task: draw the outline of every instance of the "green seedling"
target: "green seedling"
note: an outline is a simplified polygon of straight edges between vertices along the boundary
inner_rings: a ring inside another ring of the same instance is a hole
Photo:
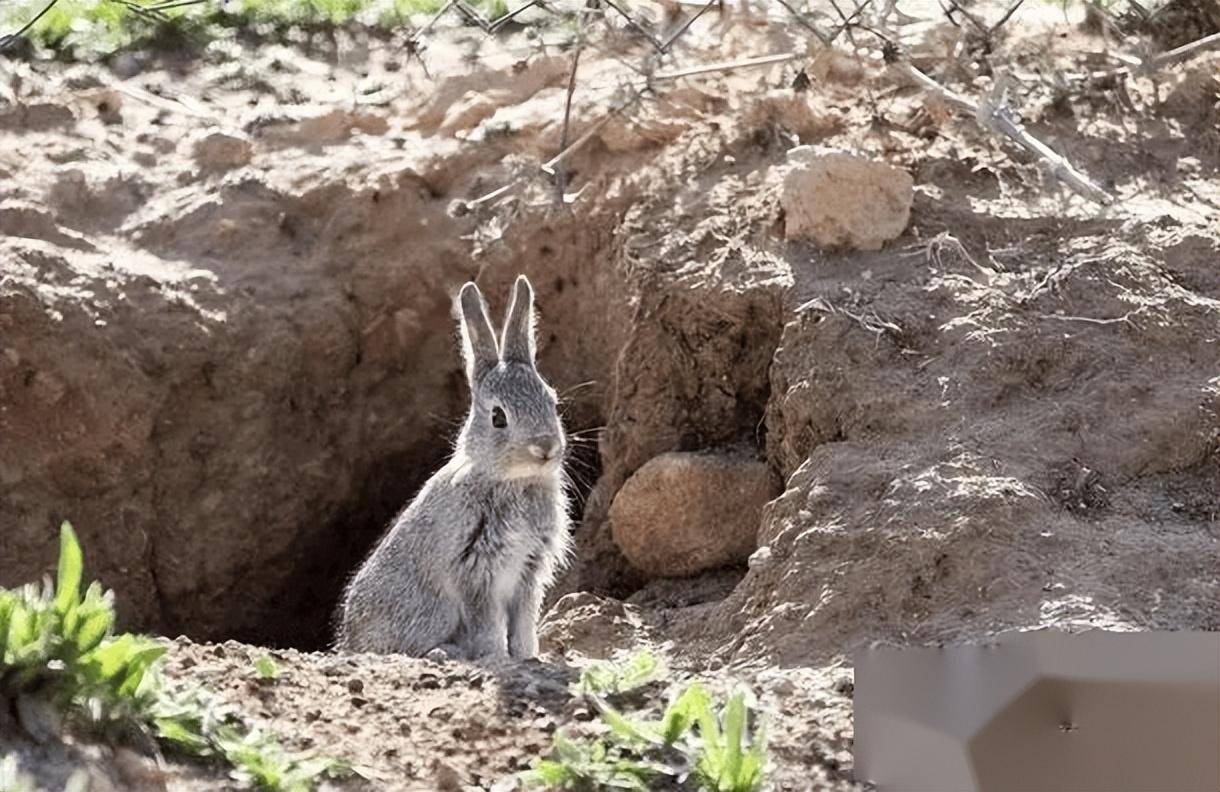
[[[664,677],[667,672],[663,664],[648,651],[642,651],[635,654],[628,660],[621,662],[600,661],[592,664],[581,671],[576,691],[583,695],[613,696],[630,692]]]
[[[189,756],[219,760],[231,766],[233,779],[269,792],[303,792],[314,788],[321,779],[346,775],[354,771],[348,763],[336,758],[296,756],[287,752],[273,736],[249,723],[239,711],[205,690],[164,677],[160,666],[166,647],[150,637],[114,631],[113,593],[92,582],[81,596],[83,556],[71,524],[61,526],[59,561],[56,580],[12,590],[0,588],[0,706],[35,698],[57,711],[67,724],[114,736],[141,733],[153,735],[164,748]],[[0,792],[25,792],[25,779],[12,756],[0,761]],[[279,673],[269,656],[255,662],[259,676]],[[18,707],[17,712],[43,712],[47,707]]]
[[[280,674],[280,668],[273,658],[269,655],[264,654],[257,659],[254,664],[256,673],[259,679],[265,681],[273,681],[279,678]]]
[[[607,702],[605,695],[631,688],[628,683],[644,684],[655,677],[657,663],[649,656],[638,656],[617,666],[600,664],[583,673],[578,687],[599,714],[604,733],[600,738],[579,742],[557,733],[550,757],[536,761],[524,780],[529,784],[550,789],[650,789],[659,788],[698,789],[707,792],[756,792],[763,785],[766,761],[765,729],[759,724],[750,732],[750,704],[747,692],[736,692],[718,711],[710,694],[698,681],[687,685],[669,704],[658,721],[627,715]]]

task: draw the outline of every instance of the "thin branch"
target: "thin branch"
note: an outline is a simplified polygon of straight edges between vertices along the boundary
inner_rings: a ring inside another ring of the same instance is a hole
[[[622,8],[613,0],[602,0],[609,6],[625,19],[629,27],[633,28],[648,41],[659,51],[662,51],[662,44],[650,31],[645,28],[627,11]]]
[[[660,48],[662,52],[666,52],[673,43],[679,38],[686,33],[689,28],[710,8],[720,0],[709,0],[676,31],[666,39]]]
[[[499,188],[476,199],[466,202],[465,206],[469,209],[479,206],[487,202],[492,201],[510,191],[519,184],[523,179],[517,178]]]
[[[2,37],[0,37],[0,52],[6,51],[29,30],[47,13],[54,7],[59,0],[50,0],[43,9],[16,32]]]
[[[666,81],[700,74],[769,65],[789,61],[800,55],[796,52],[787,52],[732,61],[719,62],[690,68],[656,74],[653,78],[653,82]]]
[[[794,8],[785,0],[775,0],[792,15],[796,22],[807,30],[824,45],[831,45],[832,39],[811,23],[804,19],[803,14]]]
[[[1160,54],[1150,59],[1139,68],[1141,72],[1146,73],[1157,70],[1171,64],[1190,58],[1207,51],[1220,48],[1220,32],[1219,32]]]
[[[450,8],[456,4],[457,0],[448,0],[430,19],[425,25],[412,33],[408,40],[411,43],[417,43],[419,38],[426,33],[430,31],[435,24]]]
[[[520,14],[529,9],[539,4],[539,0],[530,0],[530,1],[498,18],[490,24],[487,30],[488,34],[494,34]]]
[[[560,143],[560,152],[564,151],[568,145],[572,102],[577,82],[577,74],[583,46],[578,44],[574,51],[569,76],[565,101],[563,121]],[[562,204],[567,184],[567,177],[566,170],[560,162],[554,171],[556,195],[556,204]]]
[[[210,0],[166,0],[165,2],[161,2],[146,6],[142,6],[145,10],[155,12],[163,12],[167,10],[201,4]]]
[[[986,35],[988,31],[987,27],[978,19],[959,5],[955,0],[948,0],[948,6],[943,2],[940,3],[942,10],[949,21],[956,27],[960,27],[952,15],[955,11],[959,13],[973,25],[981,33]]]
[[[590,18],[602,13],[600,0],[586,0],[585,7],[579,18],[579,27],[568,82],[564,108],[563,124],[559,149],[562,153],[568,146],[573,98],[577,84],[577,75],[580,61],[586,42],[586,32]],[[567,173],[561,162],[556,165],[554,172],[556,204],[564,205],[567,186]]]
[[[109,86],[116,90],[138,100],[167,111],[184,114],[217,122],[218,117],[197,106],[196,102],[194,108],[180,98],[173,100],[162,97],[125,82],[118,82]]]
[[[112,0],[110,1],[123,6],[146,21],[152,24],[160,24],[168,21],[170,17],[157,9],[151,8],[130,0]]]
[[[490,23],[483,15],[463,0],[455,0],[454,4],[463,15],[486,33],[489,32]]]
[[[1002,102],[985,102],[978,104],[964,96],[944,87],[908,62],[902,61],[895,65],[925,90],[938,96],[959,111],[973,115],[980,125],[989,130],[1005,136],[1046,162],[1054,176],[1078,194],[1094,202],[1104,205],[1112,205],[1116,199],[1077,169],[1065,158],[1026,131],[1009,107]]]
[[[1000,19],[994,24],[990,26],[987,32],[989,38],[995,34],[1002,26],[1006,24],[1019,8],[1024,4],[1025,0],[1017,0]]]
[[[1119,52],[1106,52],[1108,56],[1123,63],[1123,67],[1107,71],[1095,72],[1089,75],[1091,79],[1098,81],[1129,76],[1148,76],[1165,67],[1191,58],[1214,49],[1220,49],[1220,33],[1216,33],[1146,59]]]
[[[856,22],[871,4],[873,0],[866,0],[858,5],[850,16],[845,16],[835,3],[831,0],[832,6],[841,19],[843,23],[833,31],[830,37],[832,42],[837,39],[840,34],[846,32],[852,41],[853,47],[855,43],[851,36],[850,31],[852,27],[864,27]]]
[[[1039,314],[1040,318],[1093,324],[1098,325],[1108,325],[1122,323],[1129,323],[1132,317],[1140,314],[1147,309],[1148,305],[1144,305],[1127,313],[1120,317],[1101,319],[1091,317],[1056,314]]]
[[[645,86],[634,90],[628,98],[611,109],[575,141],[550,160],[542,165],[541,169],[549,175],[555,175],[555,168],[590,141],[603,126],[629,107],[639,101],[647,91],[649,87]]]

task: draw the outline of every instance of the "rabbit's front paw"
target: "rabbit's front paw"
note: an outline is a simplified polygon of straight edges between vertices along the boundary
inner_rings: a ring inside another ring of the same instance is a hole
[[[425,654],[424,658],[433,662],[448,662],[465,659],[464,654],[455,646],[451,644],[445,644],[434,648]]]

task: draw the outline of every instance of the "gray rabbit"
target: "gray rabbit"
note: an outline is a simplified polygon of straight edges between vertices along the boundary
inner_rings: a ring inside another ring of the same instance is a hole
[[[496,340],[482,295],[474,282],[464,284],[458,297],[463,354],[472,402],[450,460],[434,474],[402,513],[349,584],[341,606],[338,647],[350,651],[426,655],[438,650],[446,656],[462,658],[528,658],[537,654],[536,626],[543,595],[571,553],[563,464],[567,440],[557,411],[557,395],[535,369],[533,291],[527,277],[518,277],[500,342]]]

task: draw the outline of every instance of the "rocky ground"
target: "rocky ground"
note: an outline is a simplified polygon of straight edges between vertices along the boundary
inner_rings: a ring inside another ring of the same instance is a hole
[[[986,43],[933,10],[898,4],[920,20],[901,28],[913,64],[977,100],[1003,69],[1026,124],[1117,198],[1105,210],[1056,186],[1032,159],[887,67],[864,32],[832,51],[810,46],[800,25],[734,3],[694,24],[660,71],[796,50],[789,62],[657,81],[653,95],[618,112],[564,163],[564,200],[538,168],[560,149],[571,54],[526,29],[490,39],[443,29],[424,54],[428,72],[395,41],[353,33],[280,44],[223,41],[200,53],[147,55],[103,65],[5,61],[0,103],[0,585],[35,579],[54,564],[56,524],[71,518],[85,545],[88,573],[116,589],[125,625],[176,637],[168,668],[209,684],[278,728],[292,747],[342,753],[378,771],[374,789],[489,788],[544,752],[556,727],[582,728],[589,715],[566,688],[572,663],[649,645],[682,675],[753,685],[776,727],[771,755],[779,789],[850,789],[850,655],[865,644],[972,640],[1012,628],[1220,629],[1219,422],[1220,54],[1205,54],[1147,77],[1090,77],[1118,65],[1098,52],[1130,48],[1098,19],[1030,3]],[[449,303],[460,282],[476,277],[498,312],[518,271],[538,289],[541,370],[565,396],[579,506],[578,559],[552,596],[541,664],[495,669],[324,653],[341,584],[394,514],[442,458],[465,401]],[[645,59],[621,25],[583,53],[569,141],[632,96],[623,83]],[[122,789],[153,761],[86,747],[71,755]],[[216,788],[216,773],[168,760],[170,787]],[[257,681],[251,644],[273,647],[284,673],[272,684]],[[1176,4],[1204,35],[1215,22],[1206,3]],[[1146,40],[1167,48],[1188,25],[1146,25]]]

